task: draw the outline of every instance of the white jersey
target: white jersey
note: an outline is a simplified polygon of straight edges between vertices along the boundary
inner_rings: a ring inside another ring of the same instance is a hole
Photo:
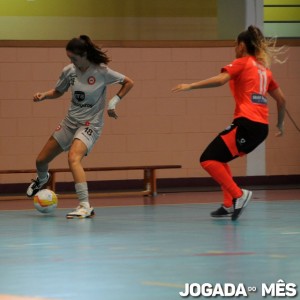
[[[101,128],[103,125],[103,113],[105,108],[106,92],[106,86],[110,84],[121,83],[124,81],[125,76],[112,70],[105,65],[99,65],[91,64],[87,70],[82,73],[73,63],[64,68],[55,88],[58,91],[62,93],[66,92],[71,87],[72,97],[71,104],[65,119],[75,126],[78,127],[86,124],[90,124],[96,128]]]

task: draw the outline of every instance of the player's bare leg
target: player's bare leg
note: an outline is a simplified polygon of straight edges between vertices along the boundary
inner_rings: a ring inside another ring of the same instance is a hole
[[[81,162],[83,158],[87,152],[87,147],[82,141],[78,139],[74,139],[68,155],[68,160],[69,166],[74,178],[75,186],[76,193],[79,201],[79,206],[73,211],[67,214],[66,216],[68,219],[79,218],[89,218],[94,216],[94,208],[90,207],[88,195],[88,189],[86,180],[86,176]]]
[[[45,184],[49,181],[50,175],[48,172],[48,165],[56,156],[60,154],[63,150],[55,139],[51,136],[39,154],[36,160],[37,175],[36,179],[33,179],[27,190],[27,196],[30,197],[34,196]]]

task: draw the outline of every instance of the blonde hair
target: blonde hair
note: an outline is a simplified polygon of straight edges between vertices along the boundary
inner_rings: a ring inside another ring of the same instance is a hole
[[[266,67],[270,67],[272,63],[282,63],[286,62],[287,58],[283,59],[283,60],[278,57],[284,54],[289,50],[286,46],[276,47],[276,42],[277,42],[276,38],[268,38],[270,39],[265,38],[263,34],[260,29],[252,25],[247,28],[247,30],[240,33],[237,39],[237,43],[244,42],[247,49],[248,54],[252,55],[252,56],[256,57],[257,61]]]

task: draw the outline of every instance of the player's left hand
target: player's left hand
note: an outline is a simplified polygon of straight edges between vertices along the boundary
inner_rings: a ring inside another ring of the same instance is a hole
[[[117,116],[115,109],[108,109],[107,112],[109,116],[110,117],[116,119],[118,118],[118,114]]]

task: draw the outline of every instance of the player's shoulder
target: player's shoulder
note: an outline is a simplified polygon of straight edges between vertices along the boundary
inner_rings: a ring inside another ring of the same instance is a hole
[[[234,59],[231,63],[227,64],[222,70],[224,69],[225,70],[230,71],[231,69],[235,69],[236,71],[236,69],[241,67],[242,66],[246,65],[248,60],[248,57],[241,57],[243,58],[238,58]]]
[[[106,64],[93,64],[92,67],[95,71],[100,73],[104,73],[108,72],[109,68]]]
[[[111,76],[109,75],[114,74],[114,71],[105,64],[101,64],[97,65],[93,65],[91,70],[90,68],[90,74],[94,76],[104,78],[102,77]]]
[[[251,62],[253,58],[250,56],[243,56],[245,57],[237,58],[231,63],[234,64],[239,65],[243,65],[248,63],[252,63]]]
[[[76,71],[75,68],[74,64],[71,64],[67,65],[63,68],[62,73],[66,74],[67,75],[75,72]]]

